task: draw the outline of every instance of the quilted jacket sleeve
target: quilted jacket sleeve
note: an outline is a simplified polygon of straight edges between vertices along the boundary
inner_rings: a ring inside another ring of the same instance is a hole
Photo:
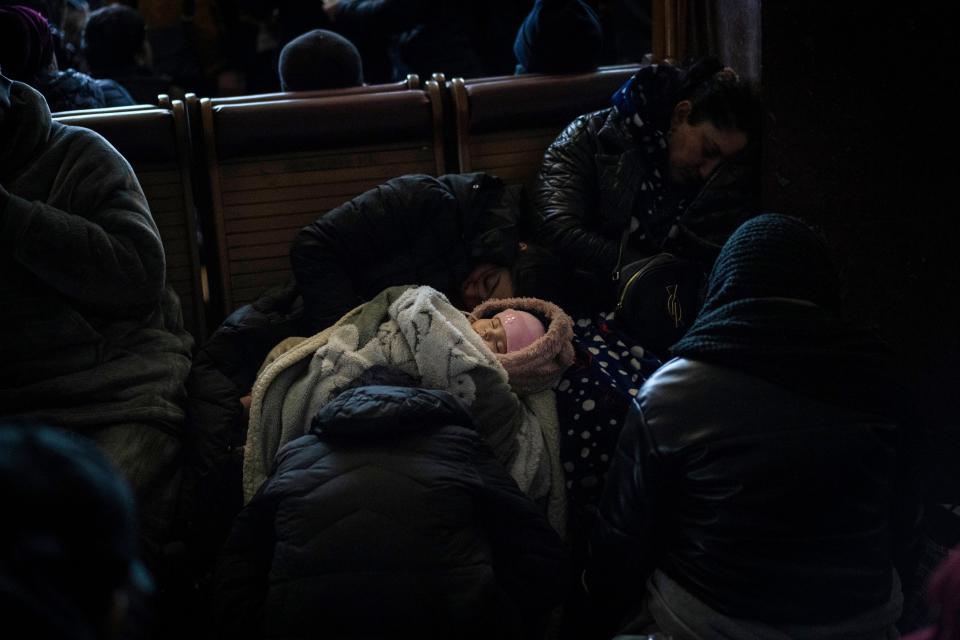
[[[598,165],[605,157],[598,154],[596,125],[599,118],[598,114],[587,114],[579,117],[564,130],[545,152],[543,164],[535,184],[533,193],[534,205],[541,220],[538,234],[542,241],[556,251],[575,268],[585,269],[601,277],[611,274],[617,262],[618,242],[599,233],[601,196],[599,184]],[[616,157],[610,157],[610,162],[616,162]]]

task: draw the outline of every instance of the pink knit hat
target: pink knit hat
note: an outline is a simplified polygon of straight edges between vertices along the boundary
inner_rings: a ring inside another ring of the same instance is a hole
[[[508,353],[496,354],[497,359],[508,373],[510,386],[516,393],[525,394],[534,393],[552,388],[574,360],[573,339],[573,326],[571,318],[554,304],[534,298],[509,298],[505,299],[491,299],[475,307],[469,316],[471,323],[476,320],[506,313],[533,312],[533,317],[542,332],[544,326],[537,320],[537,316],[545,318],[546,332],[528,337],[524,347],[514,350],[515,346],[510,340],[511,329],[507,329]]]
[[[507,309],[494,315],[494,317],[500,319],[506,335],[507,352],[518,351],[528,346],[545,334],[544,326],[535,316],[525,311],[512,309]]]

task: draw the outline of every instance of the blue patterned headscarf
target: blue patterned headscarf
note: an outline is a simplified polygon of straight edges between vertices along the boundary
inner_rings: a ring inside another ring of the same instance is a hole
[[[631,221],[631,230],[643,226],[642,219],[660,226],[670,220],[684,208],[686,200],[682,198],[668,203],[664,201],[665,183],[668,173],[667,134],[681,76],[682,71],[670,65],[654,64],[642,68],[616,91],[612,97],[612,106],[646,159],[645,164],[652,169],[644,173],[635,205],[635,212],[640,214],[635,223]]]
[[[637,129],[655,131],[662,137],[670,128],[670,118],[678,97],[682,71],[670,65],[654,64],[642,68],[616,91],[612,98],[612,105],[623,119],[630,122]]]

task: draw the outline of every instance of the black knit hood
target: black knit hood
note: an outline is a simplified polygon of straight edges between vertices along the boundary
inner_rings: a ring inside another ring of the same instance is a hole
[[[902,412],[903,386],[895,378],[891,353],[872,331],[845,322],[840,316],[839,280],[823,236],[797,218],[767,213],[743,223],[723,247],[710,276],[705,302],[700,314],[687,334],[671,348],[672,355],[728,366],[829,403],[888,414]]]

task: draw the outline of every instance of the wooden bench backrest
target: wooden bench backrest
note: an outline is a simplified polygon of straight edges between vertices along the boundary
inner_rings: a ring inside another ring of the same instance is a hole
[[[212,106],[231,104],[240,104],[281,100],[320,98],[371,93],[383,93],[395,91],[420,89],[420,82],[417,74],[409,74],[405,80],[389,83],[321,90],[294,92],[281,92],[210,98]]]
[[[452,94],[456,116],[457,168],[460,172],[481,171],[491,172],[510,184],[529,184],[538,172],[545,150],[561,131],[579,115],[606,108],[615,90],[639,69],[639,64],[598,69],[590,73],[565,75],[526,75],[466,80],[454,78],[447,85]]]
[[[223,315],[254,299],[266,289],[285,282],[290,275],[289,248],[296,233],[325,212],[393,177],[411,173],[441,174],[444,169],[440,88],[431,80],[424,90],[399,91],[215,106],[210,99],[201,100],[204,150],[211,189]]]
[[[54,114],[55,119],[64,124],[89,128],[106,138],[131,164],[140,183],[161,236],[166,256],[166,279],[179,296],[183,311],[184,325],[199,342],[206,336],[206,316],[196,226],[196,218],[188,152],[188,144],[184,106],[181,101],[172,101],[170,109],[153,108],[105,112],[93,111],[74,114]]]
[[[59,120],[65,117],[79,115],[96,115],[157,109],[157,105],[149,104],[136,104],[129,105],[88,109],[70,110],[51,113],[53,118]],[[163,108],[170,108],[169,105]]]

